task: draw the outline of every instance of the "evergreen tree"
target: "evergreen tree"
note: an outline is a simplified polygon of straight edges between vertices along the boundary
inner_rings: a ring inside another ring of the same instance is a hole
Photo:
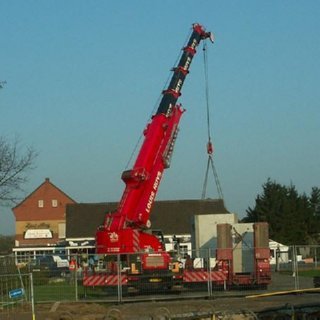
[[[254,222],[265,221],[269,223],[269,229],[270,239],[290,245],[297,244],[311,244],[316,241],[320,224],[320,192],[319,188],[313,188],[310,199],[306,194],[299,195],[294,185],[286,186],[280,184],[268,178],[266,183],[262,185],[263,190],[261,194],[256,196],[254,208],[248,208],[247,215],[242,221],[245,222]]]
[[[311,193],[309,201],[310,205],[311,214],[310,223],[310,232],[313,236],[314,242],[317,243],[320,241],[320,188],[316,187],[313,187]]]
[[[0,235],[0,255],[7,255],[11,253],[14,246],[14,236],[8,236]]]

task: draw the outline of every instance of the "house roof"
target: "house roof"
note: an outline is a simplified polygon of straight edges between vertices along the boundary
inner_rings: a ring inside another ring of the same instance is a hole
[[[13,208],[11,209],[14,210],[20,206],[31,197],[35,194],[46,185],[50,185],[50,186],[58,191],[66,197],[72,202],[76,203],[76,201],[72,199],[72,198],[59,188],[51,182],[49,178],[45,178],[45,181],[41,184],[32,192],[27,196],[19,203]]]
[[[219,199],[208,199],[204,200],[182,200],[156,201],[154,204],[151,219],[153,229],[160,229],[165,234],[192,234],[193,215],[212,214],[222,214],[231,213],[225,208],[223,200]],[[68,204],[66,210],[66,238],[70,239],[77,238],[82,238],[86,237],[91,238],[95,236],[97,227],[103,223],[105,214],[114,211],[117,207],[117,202],[109,202],[107,203],[90,203]]]
[[[21,221],[32,221],[55,220],[65,220],[65,207],[67,203],[75,203],[75,201],[66,194],[60,189],[50,182],[49,178],[46,178],[44,182],[15,207],[12,210],[16,220],[16,222]],[[55,204],[53,204],[52,200],[55,200]],[[42,204],[43,205],[39,204],[41,200]]]

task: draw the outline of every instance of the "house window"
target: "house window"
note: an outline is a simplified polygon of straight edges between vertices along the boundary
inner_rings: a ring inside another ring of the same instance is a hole
[[[44,206],[44,200],[38,200],[38,206],[39,208],[43,208]]]
[[[58,201],[55,199],[53,199],[52,202],[52,207],[57,207],[58,205]]]

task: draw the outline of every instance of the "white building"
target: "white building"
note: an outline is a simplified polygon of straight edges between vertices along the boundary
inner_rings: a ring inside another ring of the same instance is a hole
[[[288,263],[289,261],[289,254],[288,256],[289,247],[278,242],[274,241],[270,239],[269,241],[270,255],[270,264],[275,265],[277,262],[277,256],[278,258],[278,263]]]

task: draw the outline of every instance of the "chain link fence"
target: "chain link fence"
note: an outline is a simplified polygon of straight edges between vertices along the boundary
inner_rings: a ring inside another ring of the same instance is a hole
[[[1,315],[7,315],[18,310],[23,311],[29,311],[34,315],[34,306],[33,291],[34,287],[32,278],[33,277],[32,273],[28,274],[21,273],[17,267],[13,258],[14,257],[0,257],[0,319],[2,319]]]
[[[34,256],[28,261],[21,263],[13,256],[1,258],[0,286],[1,290],[1,310],[7,310],[13,308],[31,306],[32,296],[35,303],[63,301],[95,301],[114,302],[148,300],[159,300],[171,298],[209,297],[257,294],[287,290],[310,289],[316,285],[314,281],[320,274],[319,258],[320,246],[292,246],[285,250],[279,250],[275,252],[274,260],[270,257],[270,279],[263,278],[260,272],[261,264],[257,264],[255,257],[255,250],[247,248],[235,248],[232,253],[232,260],[216,261],[216,250],[170,252],[170,263],[165,265],[160,254],[149,255],[146,257],[142,254],[118,255],[97,255],[83,254],[57,258],[51,255]]]

